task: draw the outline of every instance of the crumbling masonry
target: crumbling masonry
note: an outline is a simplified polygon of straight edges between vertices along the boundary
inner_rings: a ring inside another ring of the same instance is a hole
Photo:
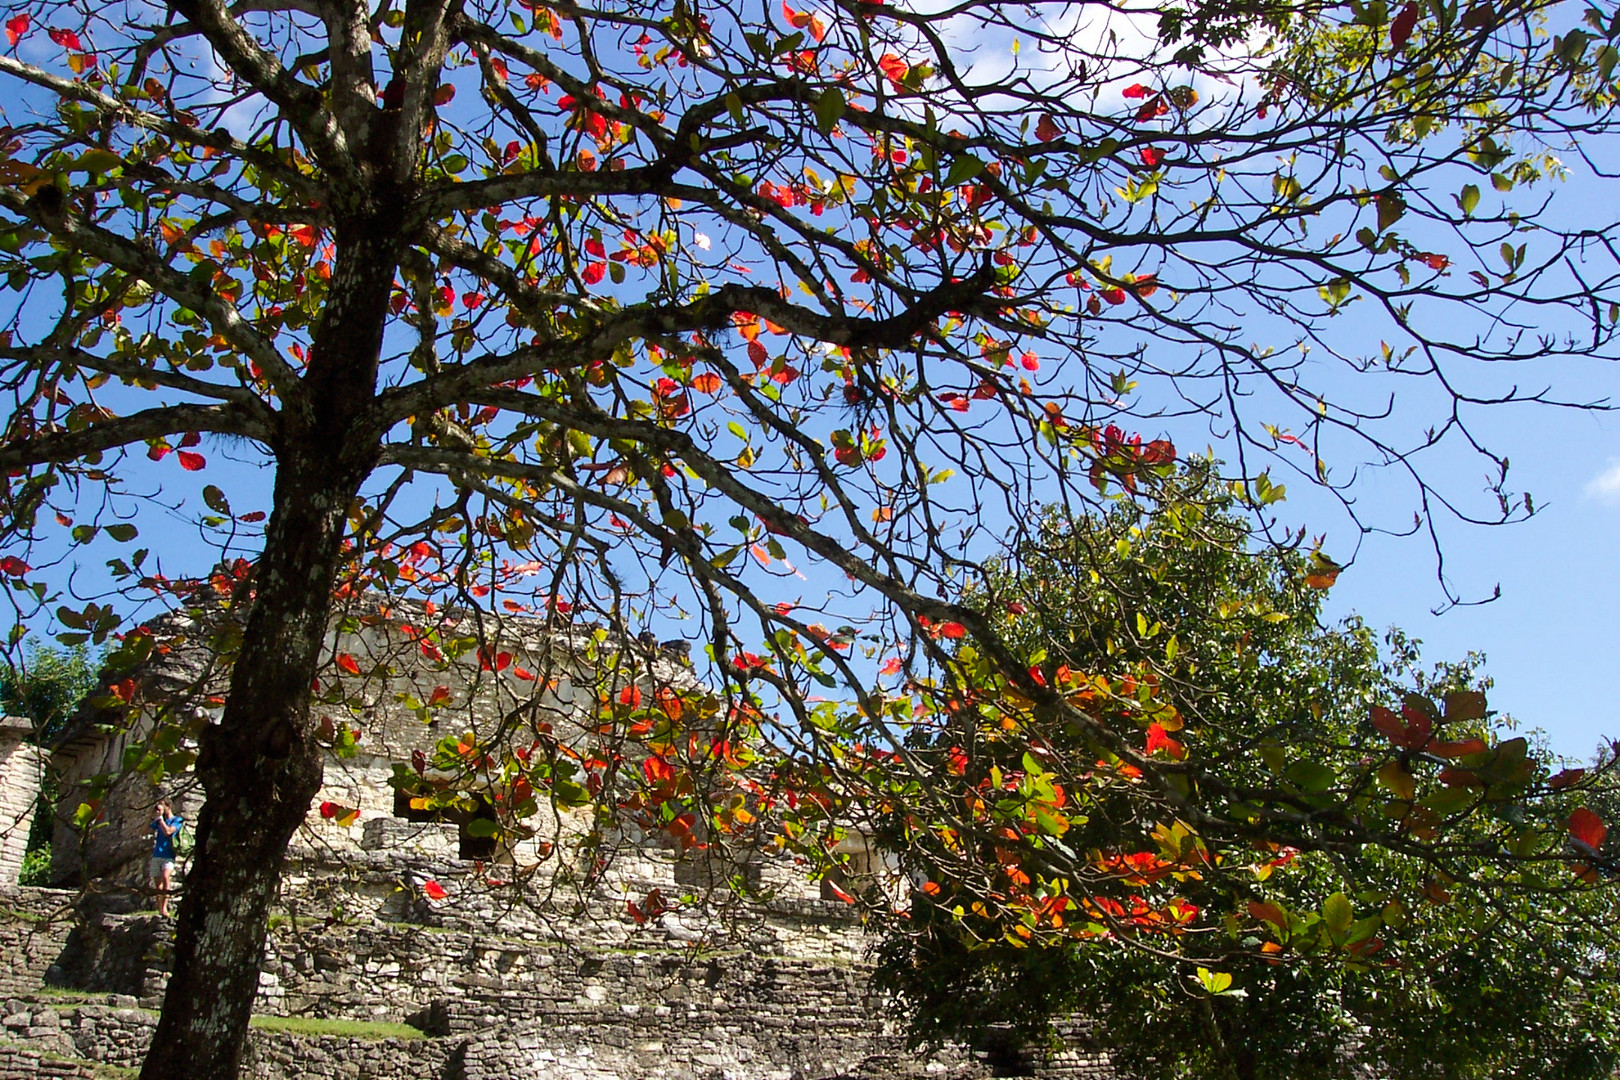
[[[520,884],[492,888],[486,880],[535,852],[492,848],[468,820],[421,820],[388,782],[395,765],[438,738],[410,707],[447,680],[445,672],[389,663],[397,617],[335,633],[333,647],[382,672],[352,709],[363,729],[359,755],[330,763],[321,799],[360,809],[359,822],[346,828],[313,813],[291,851],[279,914],[272,921],[250,1054],[252,1076],[267,1078],[610,1080],[773,1080],[1111,1076],[1107,1063],[1074,1037],[1064,1052],[1027,1059],[991,1048],[958,1048],[927,1056],[908,1051],[882,1003],[869,994],[863,934],[846,907],[788,866],[766,859],[744,868],[770,886],[770,900],[735,911],[696,905],[639,922],[627,912],[625,896],[680,895],[713,871],[650,839],[621,849],[608,876],[585,889],[570,884],[566,870]],[[149,913],[140,885],[153,789],[148,779],[128,774],[101,798],[99,821],[87,831],[72,827],[88,778],[121,769],[148,732],[100,723],[91,709],[67,732],[52,760],[61,789],[53,869],[62,889],[23,888],[13,884],[43,761],[16,724],[0,725],[0,805],[6,826],[0,862],[0,1078],[102,1076],[139,1065],[165,985],[170,926]],[[565,726],[585,685],[578,642],[504,619],[495,632],[526,670],[562,671],[546,707]],[[201,724],[217,683],[200,626],[175,622],[175,646],[143,674],[148,693],[193,694]],[[503,695],[534,691],[502,684],[515,676],[476,669],[451,691],[475,708],[500,709]],[[652,650],[644,676],[691,680],[675,655]],[[163,781],[189,819],[193,798],[183,772]],[[410,1024],[420,1036],[399,1037],[397,1023]]]

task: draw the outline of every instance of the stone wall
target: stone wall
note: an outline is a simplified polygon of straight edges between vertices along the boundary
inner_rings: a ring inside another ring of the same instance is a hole
[[[393,853],[363,852],[351,860],[303,847],[296,852],[270,933],[256,1013],[302,1024],[348,1024],[360,1033],[254,1031],[249,1074],[261,1080],[361,1080],[563,1080],[970,1080],[1017,1073],[993,1055],[960,1048],[925,1057],[906,1051],[900,1032],[870,993],[862,933],[844,905],[789,895],[747,912],[693,907],[637,923],[614,890],[641,889],[668,872],[668,860],[627,861],[616,877],[590,894],[480,884],[457,862],[403,864]],[[19,888],[0,892],[0,1026],[0,1078],[107,1075],[84,1070],[134,1067],[145,1050],[166,979],[172,924],[148,914],[71,908],[69,893]],[[1031,1062],[1026,1070],[1039,1077],[1102,1080],[1110,1074],[1101,1059],[1072,1052]],[[408,1022],[424,1035],[404,1040],[367,1036],[381,1022]],[[445,901],[428,902],[419,887],[429,878],[447,885]]]
[[[333,665],[324,670],[313,710],[359,732],[359,752],[351,757],[328,756],[322,788],[312,803],[331,802],[359,810],[363,823],[393,817],[397,807],[392,772],[448,735],[488,736],[497,726],[519,741],[542,732],[570,746],[587,740],[582,715],[595,707],[600,686],[638,685],[648,695],[658,686],[697,690],[696,676],[673,652],[642,645],[618,653],[600,643],[596,627],[552,626],[533,618],[422,612],[419,605],[398,604],[379,612],[373,598],[333,620],[325,655],[350,657],[359,675],[345,676]],[[194,728],[216,720],[228,673],[211,651],[211,636],[229,612],[206,610],[171,612],[149,624],[161,646],[134,675],[144,707],[133,720],[88,706],[71,722],[51,757],[60,782],[53,840],[52,879],[62,886],[95,879],[135,886],[143,882],[151,837],[148,825],[157,789],[129,766],[148,752],[157,709]],[[358,852],[365,833],[311,815],[304,827],[304,842],[336,851]],[[163,789],[190,822],[202,798],[189,771],[166,776]],[[92,795],[98,795],[96,820],[87,831],[74,828],[75,812]],[[502,855],[523,859],[559,836],[536,836]],[[460,640],[461,652],[424,649],[423,632],[430,629],[439,641]],[[502,658],[497,669],[479,663],[480,651]]]
[[[38,747],[23,741],[33,733],[32,721],[17,717],[0,717],[0,885],[17,884],[26,851],[26,847],[48,756]]]

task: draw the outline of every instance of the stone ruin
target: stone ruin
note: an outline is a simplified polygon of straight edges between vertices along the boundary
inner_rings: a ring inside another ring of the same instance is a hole
[[[868,988],[867,939],[849,907],[784,859],[761,858],[718,870],[650,837],[625,837],[607,874],[582,887],[564,866],[524,877],[516,872],[581,823],[558,820],[555,834],[500,847],[472,824],[477,814],[427,820],[389,783],[395,767],[443,736],[412,710],[455,670],[402,662],[398,628],[410,620],[397,613],[334,630],[332,646],[383,673],[349,709],[363,731],[356,756],[330,759],[321,799],[360,809],[359,822],[346,828],[313,811],[290,851],[280,903],[271,923],[246,1074],[264,1079],[471,1080],[500,1077],[527,1080],[901,1080],[913,1077],[964,1080],[995,1076],[1111,1078],[1113,1072],[1074,1027],[1061,1051],[1021,1054],[999,1046],[949,1048],[929,1055],[907,1049],[900,1027]],[[110,724],[92,707],[78,717],[50,758],[59,788],[52,867],[57,889],[16,886],[27,823],[46,761],[15,721],[0,725],[0,805],[5,843],[0,853],[0,1078],[109,1076],[138,1066],[162,1005],[172,926],[151,913],[142,888],[153,784],[123,767],[143,751],[151,724]],[[543,709],[559,729],[578,722],[581,695],[598,684],[582,663],[591,629],[548,630],[528,620],[502,619],[485,629],[515,660],[497,671],[471,664],[450,692],[474,714],[496,716],[514,700],[536,700],[513,670],[554,672]],[[204,642],[204,621],[180,614],[160,628],[175,644],[142,671],[143,687],[187,704],[205,724],[222,679]],[[636,920],[625,898],[691,893],[744,870],[768,899],[728,905],[723,887],[705,901]],[[697,685],[678,652],[652,647],[635,662],[637,679]],[[79,830],[72,823],[90,777],[125,772],[101,798],[96,826]],[[182,770],[162,782],[184,817],[194,818],[198,795]],[[852,835],[853,866],[880,877],[883,867]],[[520,882],[492,888],[488,881],[509,868]],[[431,900],[422,886],[431,881],[446,895]]]

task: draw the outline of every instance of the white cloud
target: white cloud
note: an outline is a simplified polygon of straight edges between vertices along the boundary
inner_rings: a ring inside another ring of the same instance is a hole
[[[1620,458],[1612,458],[1604,470],[1587,482],[1584,489],[1585,493],[1588,497],[1612,504],[1620,504]]]

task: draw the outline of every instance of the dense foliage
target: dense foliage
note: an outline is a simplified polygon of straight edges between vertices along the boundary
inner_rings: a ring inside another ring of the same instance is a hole
[[[1231,496],[1195,469],[1181,498],[1150,511],[1133,502],[1079,518],[1049,511],[1015,566],[993,574],[975,598],[1021,655],[1041,669],[1116,673],[1111,683],[1154,688],[1131,704],[1152,705],[1148,745],[1198,768],[1193,811],[1229,815],[1219,802],[1235,787],[1273,784],[1310,795],[1344,787],[1319,803],[1323,817],[1345,815],[1347,830],[1397,827],[1408,837],[1432,836],[1440,818],[1478,800],[1485,812],[1447,835],[1443,862],[1384,845],[1315,842],[1308,824],[1296,848],[1274,827],[1262,843],[1205,844],[1106,769],[1067,774],[1060,847],[1093,899],[1059,907],[1073,934],[1026,941],[987,920],[955,915],[973,887],[925,888],[883,942],[879,983],[905,1000],[919,1042],[972,1033],[984,1041],[1008,1030],[1038,1050],[1051,1020],[1075,1012],[1096,1022],[1087,1034],[1133,1074],[1241,1079],[1358,1077],[1370,1066],[1391,1077],[1610,1077],[1620,1028],[1614,891],[1581,891],[1563,866],[1495,866],[1537,819],[1555,830],[1577,805],[1610,798],[1613,771],[1550,773],[1485,705],[1477,657],[1423,671],[1413,642],[1392,632],[1383,658],[1374,635],[1357,620],[1320,625],[1326,578],[1308,553],[1262,544]],[[960,728],[914,741],[919,753],[948,742],[969,782],[996,771],[1013,778],[985,789],[1027,795],[1029,774],[1087,751],[1072,738],[1051,738],[1033,751],[1041,762],[1021,765],[1022,743],[960,750]],[[1404,737],[1411,711],[1391,741],[1377,711],[1409,690],[1406,708],[1433,719],[1436,738],[1423,745]],[[899,843],[902,863],[924,878],[938,865]],[[1524,795],[1580,785],[1580,798],[1525,802]],[[1053,872],[1038,854],[1022,866],[1040,879]]]

